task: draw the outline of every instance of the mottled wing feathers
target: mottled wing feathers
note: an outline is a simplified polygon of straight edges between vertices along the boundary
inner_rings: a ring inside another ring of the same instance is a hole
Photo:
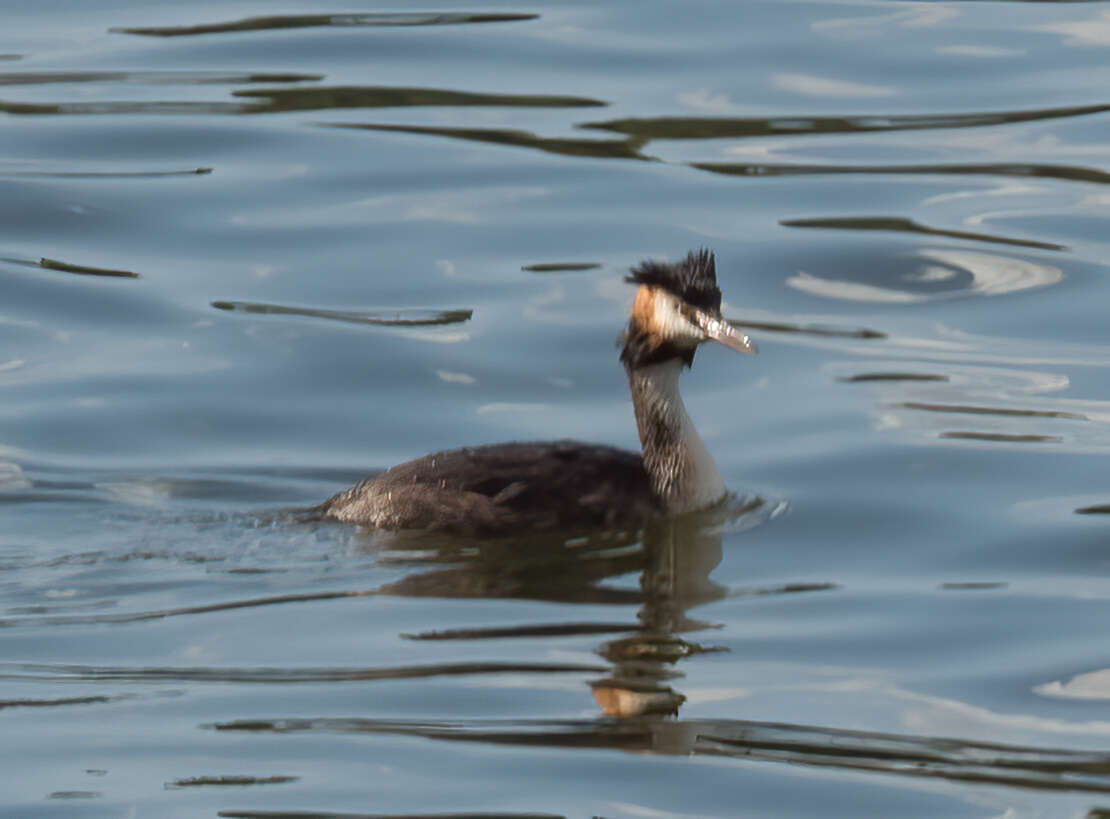
[[[560,441],[545,443],[515,443],[440,452],[396,466],[327,501],[321,508],[323,516],[385,529],[434,529],[475,535],[552,530],[576,530],[637,525],[657,510],[640,454],[603,446]]]

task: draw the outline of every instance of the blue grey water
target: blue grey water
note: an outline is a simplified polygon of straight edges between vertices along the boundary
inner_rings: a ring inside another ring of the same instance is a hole
[[[443,0],[433,5],[83,2],[3,3],[0,64],[0,815],[16,817],[589,817],[1100,817],[1110,815],[1110,266],[1110,4],[1099,2],[534,2]],[[379,539],[349,527],[304,524],[287,514],[401,460],[464,444],[568,437],[637,448],[627,388],[614,345],[630,301],[628,266],[705,246],[715,250],[727,314],[758,340],[757,358],[704,348],[684,381],[687,403],[737,499],[729,518],[591,539],[462,543],[424,537]]]

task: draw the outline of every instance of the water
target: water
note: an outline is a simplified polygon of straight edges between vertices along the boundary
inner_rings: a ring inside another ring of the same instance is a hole
[[[0,677],[0,814],[20,817],[687,816],[1102,816],[1110,812],[1110,687],[1104,645],[1110,586],[1105,232],[1110,9],[1105,3],[955,2],[625,3],[400,7],[184,3],[8,5],[0,41]],[[683,382],[688,404],[730,487],[753,504],[725,521],[681,521],[636,537],[481,545],[414,537],[383,541],[342,526],[309,526],[284,515],[402,459],[461,444],[566,437],[638,446],[615,344],[631,295],[621,275],[643,257],[675,258],[700,245],[715,249],[726,308],[761,344],[754,360],[706,347]]]

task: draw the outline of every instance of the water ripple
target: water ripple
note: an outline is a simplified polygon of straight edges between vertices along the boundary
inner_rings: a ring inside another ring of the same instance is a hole
[[[865,175],[927,175],[1035,177],[1100,184],[1110,183],[1110,174],[1100,169],[1089,167],[1041,163],[893,164],[859,165],[842,164],[691,162],[689,166],[705,171],[730,176],[763,177],[846,174]]]
[[[474,310],[466,309],[434,310],[414,309],[346,311],[240,301],[213,301],[210,306],[223,311],[257,314],[300,316],[360,324],[390,327],[407,327],[436,326],[462,323],[471,319]]]
[[[148,27],[113,27],[109,31],[126,34],[165,37],[203,35],[208,34],[265,31],[280,29],[319,27],[374,27],[381,26],[398,27],[516,22],[539,19],[539,15],[533,13],[419,12],[277,15],[246,18],[232,21],[186,26]]]
[[[1088,116],[1110,111],[1110,104],[991,112],[897,115],[757,117],[741,118],[709,117],[644,117],[585,123],[581,127],[615,132],[644,139],[711,139],[868,132],[979,127],[1044,120]]]
[[[542,137],[531,132],[515,129],[474,128],[348,123],[319,123],[325,127],[357,129],[371,131],[404,133],[445,137],[460,140],[515,147],[529,148],[553,154],[611,159],[655,160],[651,157],[641,154],[638,145],[630,140],[578,139]]]
[[[906,218],[873,216],[855,217],[841,216],[837,217],[805,219],[782,219],[779,223],[786,227],[847,230],[884,231],[931,235],[973,241],[1002,244],[1056,251],[1067,250],[1065,246],[1053,243],[973,232],[930,227]]]
[[[0,678],[10,680],[69,681],[92,682],[119,681],[134,682],[305,683],[373,681],[513,673],[595,673],[609,671],[607,666],[583,664],[508,662],[461,662],[415,666],[336,668],[288,668],[126,667],[36,664],[0,664]]]
[[[900,275],[898,283],[856,281],[828,278],[803,271],[799,271],[785,280],[788,286],[811,295],[832,299],[880,303],[905,304],[964,295],[1001,295],[1057,284],[1065,277],[1060,268],[1010,256],[945,248],[922,248],[910,257],[923,260]]]
[[[759,760],[797,766],[815,766],[1036,789],[1110,794],[1110,756],[1105,753],[977,742],[935,737],[846,730],[830,727],[735,720],[683,720],[663,721],[639,719],[610,721],[506,720],[471,720],[440,722],[346,718],[290,718],[273,720],[245,719],[209,725],[219,731],[286,734],[301,733],[393,734],[453,742],[474,742],[506,746],[591,750],[602,749],[684,755],[707,755],[743,761]]]
[[[324,87],[236,90],[231,93],[235,97],[267,100],[249,109],[254,113],[361,108],[442,107],[580,108],[606,106],[606,102],[588,97],[542,94],[505,94],[483,93],[424,87],[343,86],[339,87]]]

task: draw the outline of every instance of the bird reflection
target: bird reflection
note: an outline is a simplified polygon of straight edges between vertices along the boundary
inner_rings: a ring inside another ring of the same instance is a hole
[[[656,521],[644,531],[643,543],[645,563],[640,582],[643,600],[639,613],[640,629],[635,635],[607,642],[598,653],[615,664],[611,677],[592,683],[593,696],[607,716],[628,717],[652,713],[676,713],[686,698],[665,683],[681,674],[671,669],[681,660],[709,649],[682,636],[706,629],[710,624],[686,616],[690,608],[725,597],[727,590],[710,579],[710,574],[722,558],[720,526],[724,516],[718,510],[716,515],[697,514]]]
[[[405,635],[411,639],[445,641],[594,634],[613,635],[595,650],[612,665],[608,676],[590,682],[595,701],[609,717],[630,717],[648,714],[675,714],[686,698],[669,684],[683,676],[674,666],[687,657],[720,649],[690,640],[690,636],[714,626],[688,615],[693,608],[723,598],[728,591],[709,577],[722,558],[722,532],[727,528],[751,525],[773,514],[773,505],[758,497],[731,496],[715,507],[683,515],[650,520],[640,532],[614,531],[568,539],[561,535],[466,542],[454,538],[432,539],[425,533],[395,533],[366,541],[382,563],[415,566],[450,563],[447,567],[422,569],[377,590],[382,594],[418,597],[525,599],[565,603],[640,604],[636,622],[577,623],[534,625],[523,624],[484,628],[456,628]],[[623,585],[616,579],[635,573],[639,574],[638,587]]]

